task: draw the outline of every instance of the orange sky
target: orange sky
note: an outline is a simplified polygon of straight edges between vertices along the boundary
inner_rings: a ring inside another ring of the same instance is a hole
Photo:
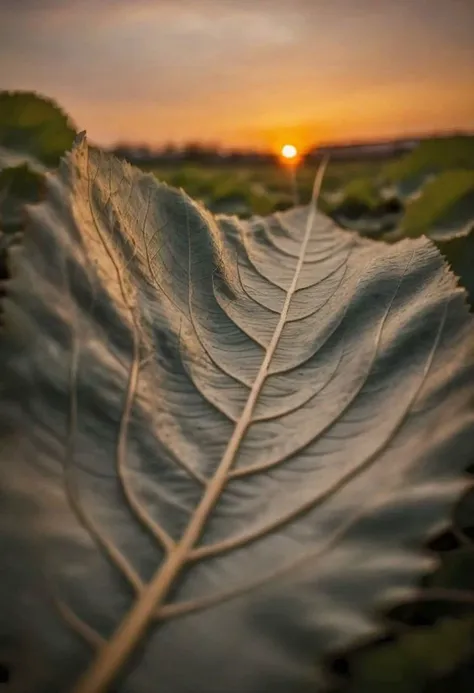
[[[158,144],[168,141],[182,142],[194,139],[227,145],[273,147],[288,139],[301,147],[320,141],[380,137],[445,129],[474,129],[474,2],[470,0],[413,0],[402,2],[379,0],[182,0],[66,0],[0,0],[0,83],[2,88],[34,89],[57,99],[92,140],[107,144],[120,140]]]

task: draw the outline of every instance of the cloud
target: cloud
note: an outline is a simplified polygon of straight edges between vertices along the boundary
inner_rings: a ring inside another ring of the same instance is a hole
[[[377,100],[389,98],[399,123],[408,122],[416,103],[400,101],[400,95],[409,94],[409,100],[427,99],[426,95],[465,89],[474,66],[474,46],[471,33],[474,12],[472,0],[414,0],[404,3],[385,0],[185,0],[0,0],[0,82],[4,87],[36,89],[56,98],[87,128],[93,122],[98,137],[110,132],[144,131],[168,132],[173,138],[179,132],[211,133],[254,126],[263,129],[288,122],[318,122],[323,130],[325,122],[339,118],[348,128],[357,102],[357,113],[373,108]],[[372,109],[365,118],[368,124],[377,121]],[[379,110],[379,117],[387,118],[389,108]]]

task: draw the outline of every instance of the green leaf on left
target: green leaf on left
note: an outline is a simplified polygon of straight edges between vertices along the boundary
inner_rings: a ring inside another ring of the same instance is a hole
[[[39,163],[51,168],[58,165],[60,157],[72,147],[76,133],[76,128],[67,114],[52,100],[34,92],[22,91],[0,91],[0,168],[10,165],[14,166],[23,163]],[[6,161],[9,154],[11,158],[11,162]]]

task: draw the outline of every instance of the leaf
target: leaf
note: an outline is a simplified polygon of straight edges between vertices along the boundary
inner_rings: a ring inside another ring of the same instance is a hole
[[[393,242],[405,237],[414,237],[426,234],[433,240],[468,293],[471,309],[474,304],[474,246],[473,242],[474,224],[474,170],[449,170],[440,174],[432,181],[427,183],[417,198],[407,203],[405,212],[397,229],[384,235],[383,240]]]
[[[462,169],[443,171],[431,181],[427,182],[416,197],[407,201],[402,215],[395,209],[393,213],[386,212],[381,204],[379,216],[375,213],[362,215],[357,221],[345,219],[342,215],[334,214],[334,218],[348,228],[371,238],[393,243],[407,237],[415,238],[425,234],[432,239],[445,257],[454,273],[459,277],[460,284],[467,290],[471,307],[474,305],[474,246],[473,242],[474,226],[474,170]]]
[[[7,91],[0,91],[0,228],[9,233],[17,231],[21,225],[24,204],[40,201],[43,178],[48,166],[56,166],[61,156],[72,146],[75,136],[75,129],[68,117],[54,102],[33,92]]]
[[[472,169],[474,158],[474,135],[456,135],[452,136],[431,138],[421,142],[415,149],[405,156],[385,166],[382,175],[387,180],[401,186],[407,195],[413,193],[426,177],[446,170],[463,168]],[[418,186],[415,184],[418,178]]]
[[[24,91],[0,91],[0,168],[6,167],[5,159],[9,156],[13,156],[14,160],[7,165],[15,166],[27,162],[36,165],[57,166],[60,158],[72,145],[76,134],[76,128],[68,117],[54,101],[34,92]]]
[[[381,201],[379,190],[377,188],[375,180],[369,177],[360,176],[352,179],[344,188],[344,193],[346,200],[356,200],[364,204],[369,209],[375,208]]]
[[[471,228],[449,238],[436,240],[436,244],[440,251],[448,262],[451,268],[459,278],[459,283],[466,289],[469,299],[471,310],[474,310],[474,222]]]
[[[426,184],[418,198],[407,204],[405,213],[400,225],[399,235],[413,237],[425,234],[429,235],[433,240],[447,240],[468,230],[474,225],[474,170],[451,170],[442,173],[432,181]]]
[[[11,232],[19,230],[22,226],[23,210],[24,205],[34,203],[40,201],[42,192],[44,179],[42,175],[32,170],[25,164],[0,170],[0,227],[5,231]]]
[[[474,607],[474,550],[472,545],[467,545],[447,553],[442,559],[441,563],[437,571],[430,579],[430,586],[444,588],[451,588],[457,590],[465,590],[472,593]]]
[[[429,628],[421,628],[404,633],[396,641],[368,649],[354,656],[351,666],[352,677],[350,685],[344,689],[346,693],[419,693],[432,681],[441,676],[452,672],[464,662],[472,651],[474,643],[474,616],[467,616],[460,619],[444,619]]]
[[[0,552],[7,557],[0,575],[0,636],[11,655],[11,686],[41,693],[58,692],[183,693],[315,692],[323,688],[322,656],[380,631],[377,611],[413,593],[415,582],[433,563],[418,547],[446,518],[466,482],[462,475],[474,443],[472,325],[464,297],[435,247],[426,238],[388,246],[342,231],[311,207],[248,221],[212,216],[181,193],[92,148],[81,137],[56,174],[47,176],[47,200],[31,209],[22,247],[10,250],[11,275],[5,302],[5,332],[0,344],[0,490],[2,497]]]
[[[428,168],[427,170],[424,170],[402,179],[396,182],[393,187],[393,195],[402,200],[404,204],[417,200],[426,186],[434,180],[435,180],[438,173],[437,169]]]
[[[46,173],[47,169],[44,165],[32,156],[27,154],[0,147],[0,173],[11,168],[27,167],[31,172],[40,175]]]

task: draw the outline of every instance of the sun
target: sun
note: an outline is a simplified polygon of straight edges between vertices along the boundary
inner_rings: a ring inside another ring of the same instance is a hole
[[[292,159],[296,158],[298,154],[298,150],[297,149],[294,145],[290,144],[286,144],[282,147],[281,152],[281,154],[283,158],[288,159]]]

